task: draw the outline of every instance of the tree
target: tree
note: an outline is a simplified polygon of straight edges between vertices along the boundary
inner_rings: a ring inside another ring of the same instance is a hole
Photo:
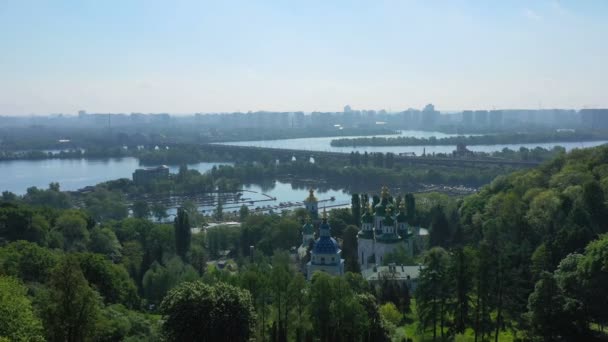
[[[160,303],[170,289],[181,283],[198,280],[199,278],[198,274],[192,266],[184,264],[180,258],[176,256],[168,261],[166,265],[164,266],[157,262],[154,262],[148,270],[144,274],[142,282],[143,292],[145,297],[149,303],[156,304]]]
[[[166,206],[159,202],[153,204],[151,210],[154,216],[157,220],[159,222],[160,222],[167,217],[168,217],[167,213],[167,209]]]
[[[219,221],[221,221],[223,218],[223,203],[222,199],[218,198],[217,204],[216,208],[214,212],[214,218]]]
[[[279,341],[287,341],[288,332],[287,329],[287,325],[289,309],[288,305],[288,295],[289,285],[292,275],[289,269],[289,254],[285,252],[280,252],[276,251],[272,259],[272,269],[270,275],[270,282],[272,293],[273,302],[277,312],[277,318],[275,321],[277,324],[277,328],[276,335]]]
[[[594,228],[595,233],[605,233],[608,229],[608,213],[605,202],[604,192],[597,181],[591,181],[584,184],[582,198],[584,204],[591,218]]]
[[[352,225],[348,225],[343,234],[342,252],[342,256],[345,260],[345,272],[360,272],[360,265],[358,259],[358,245],[357,240],[358,228]]]
[[[42,334],[42,326],[41,322],[34,314],[31,302],[27,296],[27,288],[14,278],[4,276],[0,276],[0,337],[5,337],[12,341],[44,341]]]
[[[529,311],[527,315],[530,323],[531,331],[537,336],[542,336],[545,341],[554,341],[559,339],[560,335],[560,325],[570,323],[563,321],[562,309],[564,305],[564,298],[552,274],[544,271],[540,276],[540,280],[536,283],[534,292],[529,296],[528,307]]]
[[[12,276],[26,282],[35,282],[44,283],[48,281],[52,270],[58,261],[58,253],[46,248],[41,247],[34,243],[23,241],[17,241],[0,248],[0,273]]]
[[[449,223],[442,207],[438,205],[431,209],[431,221],[429,242],[431,247],[438,246],[446,248],[449,246],[449,242],[451,237]]]
[[[409,224],[413,224],[415,219],[416,219],[416,214],[415,210],[416,210],[415,202],[415,198],[413,194],[409,193],[408,192],[405,196],[404,201],[405,199],[406,212]]]
[[[401,321],[402,317],[402,315],[397,308],[391,301],[380,306],[379,311],[382,318],[395,326],[398,326]]]
[[[239,212],[239,217],[241,222],[245,220],[250,213],[250,211],[247,205],[244,204],[240,207]]]
[[[191,243],[191,231],[188,214],[183,208],[179,208],[174,223],[175,240],[176,248],[176,253],[185,261],[187,260],[187,256],[189,252]]]
[[[109,220],[118,220],[126,218],[128,215],[128,208],[125,202],[123,193],[116,191],[110,191],[105,188],[97,187],[95,191],[85,196],[85,205],[89,214],[96,220],[102,222]]]
[[[362,306],[367,316],[367,320],[368,324],[367,329],[362,335],[363,339],[362,340],[367,342],[376,341],[390,341],[389,335],[379,312],[379,307],[374,296],[368,293],[361,293],[356,295],[356,299]]]
[[[197,244],[192,246],[190,253],[190,261],[192,265],[199,275],[202,276],[207,266],[207,261],[208,259],[206,250],[202,246]]]
[[[122,265],[116,264],[99,254],[89,253],[80,253],[73,256],[79,261],[80,270],[91,287],[98,291],[106,303],[121,303],[131,308],[139,306],[139,298],[137,294],[137,289],[129,275]]]
[[[135,218],[139,218],[143,219],[147,218],[150,214],[150,208],[147,202],[143,200],[139,200],[134,202],[132,207],[133,215]]]
[[[470,322],[469,317],[469,312],[471,304],[471,295],[473,288],[473,283],[474,273],[473,275],[474,251],[469,247],[460,247],[455,250],[450,260],[449,271],[449,276],[453,281],[453,295],[454,299],[449,308],[454,320],[454,332],[459,333],[464,333]]]
[[[49,285],[49,290],[42,302],[42,315],[48,340],[73,342],[84,341],[93,335],[95,323],[98,315],[100,302],[98,293],[90,288],[80,268],[78,260],[73,256],[65,256],[53,271]]]
[[[435,341],[437,337],[437,327],[439,326],[442,340],[444,336],[444,330],[447,307],[446,308],[449,293],[447,292],[449,284],[448,283],[449,278],[447,272],[449,260],[447,252],[438,246],[429,250],[424,257],[424,268],[420,271],[419,283],[416,292],[416,301],[421,325],[423,329],[431,326],[433,331],[433,340]]]
[[[331,327],[333,318],[331,314],[331,308],[332,300],[335,296],[334,289],[332,285],[332,277],[326,273],[322,272],[316,272],[313,275],[310,287],[310,314],[312,319],[315,332],[319,334],[320,341],[329,341],[332,335],[330,327]]]
[[[307,284],[303,275],[299,272],[294,276],[293,276],[288,287],[288,307],[292,308],[292,312],[294,313],[295,317],[291,324],[295,327],[295,341],[301,341],[304,332],[308,321],[305,310],[308,302],[307,297]]]
[[[49,236],[49,225],[47,220],[43,217],[33,212],[32,210],[16,204],[10,203],[0,203],[0,235],[3,240],[9,241],[24,240],[46,244]]]
[[[90,237],[89,250],[92,252],[101,254],[105,255],[113,261],[117,262],[121,259],[122,253],[122,247],[115,234],[110,228],[106,227],[105,228],[95,227],[91,232]]]
[[[86,247],[89,242],[89,232],[87,229],[87,222],[85,217],[80,212],[74,211],[67,211],[57,218],[55,225],[55,229],[62,233],[63,239],[63,245],[65,250],[72,251],[81,251],[86,250]]]
[[[361,226],[361,215],[362,217],[361,210],[361,203],[360,199],[359,194],[354,193],[352,194],[351,203],[351,209],[353,218],[357,227]]]
[[[221,283],[211,286],[198,281],[184,283],[169,292],[161,304],[161,311],[164,317],[163,329],[169,341],[249,341],[255,322],[255,313],[249,292],[227,284]]]
[[[380,303],[392,303],[402,312],[410,312],[410,293],[408,285],[398,281],[393,273],[388,272],[379,276],[377,288],[377,298]]]
[[[586,309],[589,313],[592,319],[601,326],[608,324],[608,312],[606,312],[606,305],[608,305],[608,301],[605,295],[605,289],[608,288],[608,234],[602,234],[599,239],[593,241],[585,248],[585,252],[579,263],[578,268],[579,279],[583,286],[583,296]]]

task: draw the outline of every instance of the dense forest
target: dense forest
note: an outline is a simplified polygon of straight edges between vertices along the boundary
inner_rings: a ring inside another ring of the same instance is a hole
[[[146,209],[131,207],[132,216],[123,205],[112,210],[112,204],[121,203],[119,184],[107,184],[90,195],[79,208],[53,183],[48,190],[31,189],[23,198],[4,193],[0,207],[0,338],[9,341],[237,341],[241,340],[298,341],[466,340],[487,341],[519,340],[570,341],[605,339],[604,328],[607,322],[608,250],[606,195],[608,191],[608,148],[602,147],[563,154],[537,168],[501,176],[475,194],[460,199],[437,194],[397,196],[408,203],[408,223],[429,228],[428,248],[412,258],[399,251],[387,258],[394,263],[423,266],[415,293],[387,278],[372,286],[359,274],[356,251],[360,207],[331,210],[329,217],[332,233],[340,241],[347,272],[342,278],[319,273],[308,283],[300,272],[302,261],[294,261],[292,248],[301,244],[300,228],[307,215],[303,209],[271,215],[253,214],[244,209],[239,212],[240,226],[215,226],[193,234],[192,227],[199,227],[204,221],[194,209],[184,205],[171,225],[146,219]],[[212,180],[246,178],[251,169],[228,168]],[[361,203],[356,193],[352,203]]]

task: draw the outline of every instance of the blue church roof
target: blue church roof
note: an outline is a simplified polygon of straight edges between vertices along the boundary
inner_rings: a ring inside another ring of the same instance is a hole
[[[313,253],[316,254],[336,254],[339,252],[339,248],[338,244],[335,239],[334,239],[330,237],[320,237],[316,242],[313,249]]]

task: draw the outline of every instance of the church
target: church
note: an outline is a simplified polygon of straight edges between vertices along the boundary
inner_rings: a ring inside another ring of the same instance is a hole
[[[332,275],[344,275],[344,259],[341,258],[341,250],[337,241],[331,235],[331,228],[327,220],[327,215],[324,209],[322,218],[319,224],[319,235],[318,239],[314,240],[314,227],[313,222],[318,222],[318,199],[314,196],[314,192],[311,188],[309,195],[304,201],[306,209],[309,214],[309,218],[302,228],[302,244],[298,250],[300,256],[305,255],[307,250],[311,243],[314,244],[310,253],[310,260],[306,265],[306,269],[307,279],[310,280],[315,272],[320,271],[328,273]]]
[[[393,198],[391,197],[387,187],[383,187],[380,198],[374,201],[371,205],[364,203],[367,207],[361,218],[361,228],[358,235],[358,258],[362,270],[364,270],[383,263],[384,256],[402,247],[412,256],[414,247],[413,232],[408,226],[405,211],[405,205],[402,200],[398,208]]]
[[[310,280],[315,272],[320,271],[328,273],[332,275],[344,275],[344,259],[341,258],[341,251],[337,241],[331,237],[331,228],[327,221],[327,217],[324,209],[322,221],[319,227],[319,238],[315,241],[314,246],[311,252],[311,258],[307,265],[307,279]]]
[[[414,245],[414,235],[421,235],[418,229],[408,227],[404,200],[398,205],[389,192],[387,187],[383,187],[380,197],[375,196],[371,205],[367,202],[362,203],[361,226],[358,235],[358,259],[362,271],[383,264],[384,256],[402,247],[413,257]],[[322,271],[334,275],[344,275],[344,261],[341,257],[340,245],[331,235],[331,228],[327,220],[327,213],[323,210],[322,220],[318,220],[318,201],[311,188],[309,195],[303,202],[310,217],[302,228],[302,244],[298,249],[299,259],[303,259],[311,245],[310,260],[306,265],[306,274],[309,281],[315,271]],[[319,228],[319,237],[315,240],[314,231],[317,224]]]

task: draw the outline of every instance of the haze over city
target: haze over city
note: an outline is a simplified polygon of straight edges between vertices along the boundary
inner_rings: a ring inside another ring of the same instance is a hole
[[[358,108],[399,111],[432,103],[440,110],[532,108],[595,108],[608,106],[604,82],[608,77],[608,44],[604,41],[608,34],[608,1],[505,1],[480,2],[466,1],[434,2],[421,1],[325,2],[232,1],[228,2],[182,1],[176,3],[159,1],[72,1],[54,2],[32,1],[3,1],[0,5],[0,40],[3,46],[0,61],[0,115],[21,115],[59,113],[75,113],[84,107],[91,112],[162,112],[175,113],[253,111],[340,111],[346,103]]]

